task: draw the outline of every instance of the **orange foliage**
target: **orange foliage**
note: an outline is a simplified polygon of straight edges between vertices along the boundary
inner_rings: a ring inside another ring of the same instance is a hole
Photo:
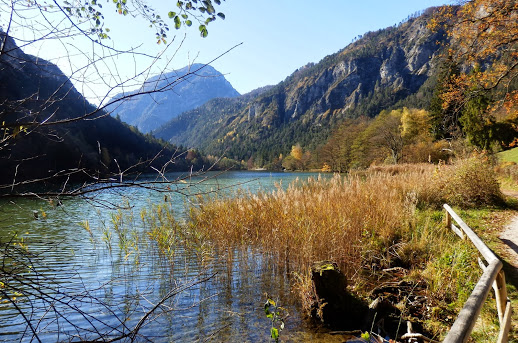
[[[504,105],[508,110],[518,104],[518,92],[512,88],[512,82],[518,75],[518,0],[468,0],[460,8],[452,7],[446,7],[430,22],[429,26],[436,29],[448,22],[453,24],[449,25],[448,31],[451,41],[448,53],[453,59],[465,72],[455,77],[455,82],[444,93],[443,98],[446,104],[461,100],[470,92],[489,91],[499,89],[500,95],[497,104]]]

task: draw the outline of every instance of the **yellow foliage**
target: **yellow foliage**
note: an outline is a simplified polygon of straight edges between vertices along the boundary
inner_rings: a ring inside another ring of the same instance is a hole
[[[322,172],[331,172],[332,170],[331,166],[326,163],[325,162],[321,169]]]
[[[290,155],[297,160],[301,160],[303,156],[303,150],[299,143],[298,145],[292,146],[292,151],[291,149]]]

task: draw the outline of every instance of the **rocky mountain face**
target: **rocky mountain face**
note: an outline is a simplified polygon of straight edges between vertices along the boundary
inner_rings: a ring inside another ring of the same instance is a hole
[[[37,57],[26,54],[16,45],[13,39],[0,30],[0,44],[5,41],[4,49],[0,52],[0,193],[17,191],[10,188],[1,188],[7,184],[29,180],[41,179],[48,183],[58,183],[66,179],[67,175],[74,175],[71,180],[91,180],[137,165],[141,162],[154,158],[157,168],[172,156],[174,149],[170,150],[151,137],[145,136],[93,106],[77,91],[69,80],[56,65]],[[187,161],[178,161],[178,167],[188,170]],[[87,120],[80,119],[83,115],[89,115]],[[164,157],[157,157],[162,150]],[[140,167],[148,166],[143,162]]]
[[[258,94],[247,95],[231,100],[212,101],[199,108],[181,115],[157,130],[154,135],[174,143],[198,147],[210,154],[219,155],[225,153],[228,157],[243,160],[253,157],[270,161],[281,153],[287,154],[292,145],[299,143],[308,148],[313,148],[325,139],[334,125],[345,118],[361,116],[376,116],[381,110],[400,105],[409,105],[426,107],[429,100],[426,93],[431,91],[434,76],[437,72],[441,45],[437,43],[446,40],[444,32],[431,32],[427,27],[427,21],[432,13],[431,8],[419,17],[411,19],[397,26],[369,33],[337,53],[326,57],[317,64],[309,64],[297,70],[283,82]]]
[[[107,108],[113,116],[119,116],[121,120],[137,128],[144,133],[150,132],[183,112],[193,109],[214,98],[229,98],[239,96],[239,94],[225,78],[221,73],[209,65],[199,64],[193,64],[180,70],[149,78],[139,90],[132,92],[117,94],[112,101],[139,92],[157,91],[150,94],[139,95]]]

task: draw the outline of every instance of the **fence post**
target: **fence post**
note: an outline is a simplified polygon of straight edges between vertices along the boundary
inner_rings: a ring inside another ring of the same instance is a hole
[[[504,322],[504,314],[506,309],[507,299],[507,291],[505,283],[505,275],[502,269],[494,281],[494,285],[493,287],[495,291],[495,296],[498,313],[500,325],[502,326],[504,325],[503,320]]]

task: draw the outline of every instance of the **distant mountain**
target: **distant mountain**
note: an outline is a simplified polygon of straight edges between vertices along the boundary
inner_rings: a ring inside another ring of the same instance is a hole
[[[155,157],[154,166],[159,167],[173,156],[175,148],[167,148],[151,136],[144,136],[132,128],[109,116],[103,111],[95,112],[96,107],[88,103],[56,65],[25,53],[8,36],[5,47],[0,56],[0,185],[34,179],[46,179],[58,173],[68,171],[75,172],[73,180],[91,179],[124,169]],[[78,118],[92,112],[96,113],[86,119],[52,125],[53,122]],[[179,159],[172,167],[187,170],[190,166],[185,159]],[[0,30],[0,42],[5,41],[5,33]],[[59,182],[58,178],[49,178],[46,182]],[[143,163],[138,169],[142,171],[147,164]],[[6,139],[13,134],[14,138]],[[0,189],[0,193],[7,191]]]
[[[107,108],[113,116],[119,116],[121,120],[138,128],[141,132],[146,133],[152,131],[181,113],[195,108],[214,98],[232,98],[240,95],[225,78],[221,73],[209,65],[199,64],[194,64],[179,70],[153,77],[147,80],[138,92],[146,92],[154,90],[160,91],[150,94],[140,95]],[[135,91],[116,95],[112,100],[118,99],[135,93]]]
[[[433,91],[438,68],[441,45],[437,43],[446,40],[445,32],[431,32],[427,27],[427,22],[434,9],[429,9],[419,17],[410,19],[402,24],[366,34],[361,38],[335,54],[326,57],[316,64],[311,63],[301,68],[277,85],[257,94],[249,94],[233,99],[215,99],[194,110],[182,114],[154,132],[155,136],[177,144],[196,147],[209,154],[226,156],[239,160],[246,160],[252,156],[254,160],[270,161],[281,153],[288,153],[292,145],[298,143],[307,148],[314,148],[325,140],[334,126],[344,119],[364,115],[374,117],[383,109],[401,106],[427,107]]]

